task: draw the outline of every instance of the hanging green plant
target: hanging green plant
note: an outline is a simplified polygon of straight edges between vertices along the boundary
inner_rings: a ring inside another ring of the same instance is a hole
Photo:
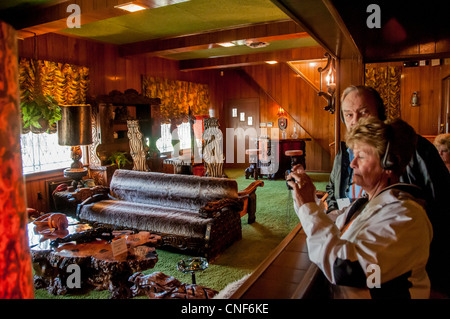
[[[23,127],[24,128],[32,127],[40,129],[47,128],[52,126],[57,123],[57,121],[61,120],[61,113],[60,108],[56,101],[53,97],[40,95],[32,99],[26,99],[25,101],[21,101],[20,105],[22,113]],[[24,96],[28,97],[29,93]]]

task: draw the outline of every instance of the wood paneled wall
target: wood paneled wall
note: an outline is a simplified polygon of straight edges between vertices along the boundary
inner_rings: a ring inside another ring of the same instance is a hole
[[[403,67],[403,62],[392,62],[367,64],[366,67],[393,66],[402,66],[401,87],[400,107],[401,118],[407,122],[421,135],[435,135],[439,134],[439,115],[441,111],[441,107],[444,101],[442,101],[442,80],[446,77],[450,75],[450,59],[441,59],[440,65],[436,66],[429,65],[414,67]],[[412,94],[415,90],[419,93],[420,106],[414,108],[410,103]]]
[[[276,127],[278,119],[277,110],[279,106],[283,107],[288,114],[288,124],[287,135],[290,136],[293,132],[294,123],[298,123],[300,129],[299,134],[301,138],[310,138],[313,140],[306,143],[306,165],[308,170],[317,171],[331,171],[332,161],[330,154],[330,145],[334,140],[334,128],[335,116],[323,110],[326,105],[326,100],[318,96],[316,91],[312,86],[299,76],[285,63],[279,63],[274,65],[254,66],[244,67],[245,72],[257,83],[262,90],[263,99],[260,108],[260,122],[273,122]],[[303,50],[302,56],[298,56],[299,60],[319,59],[323,57],[325,51],[319,47],[314,47]]]

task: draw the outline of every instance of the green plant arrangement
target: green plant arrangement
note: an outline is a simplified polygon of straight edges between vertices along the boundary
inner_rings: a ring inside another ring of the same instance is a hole
[[[61,113],[60,108],[56,101],[53,97],[40,95],[32,99],[28,99],[29,93],[28,91],[25,95],[25,100],[21,101],[20,105],[22,113],[23,128],[35,128],[40,129],[45,131],[49,130],[56,125],[57,121],[61,120]]]
[[[125,166],[126,164],[130,164],[131,163],[127,157],[127,153],[125,152],[115,152],[110,156],[108,160],[110,160],[112,165],[117,165],[118,169]]]

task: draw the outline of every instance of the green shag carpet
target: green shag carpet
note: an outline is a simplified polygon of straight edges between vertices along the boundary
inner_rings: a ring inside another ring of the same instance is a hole
[[[211,263],[206,270],[196,275],[197,284],[220,291],[228,284],[239,279],[255,270],[258,266],[298,223],[298,219],[293,210],[292,199],[289,194],[284,180],[269,180],[263,177],[264,186],[256,188],[257,200],[256,222],[249,225],[247,221],[247,215],[242,218],[242,240],[235,243]],[[180,281],[186,283],[191,283],[191,276],[177,271],[177,262],[181,259],[190,257],[188,255],[161,250],[157,250],[159,260],[153,269],[150,269],[142,273],[147,274],[159,271],[176,278]],[[88,299],[109,299],[111,294],[107,291],[92,291],[88,293],[77,295],[73,294],[62,296],[53,296],[44,289],[35,290],[35,299],[73,299],[77,298]],[[246,180],[242,169],[227,169],[226,173],[228,177],[237,180],[239,190],[243,190],[254,180],[250,178]],[[329,178],[329,173],[308,173],[318,190],[324,191]]]

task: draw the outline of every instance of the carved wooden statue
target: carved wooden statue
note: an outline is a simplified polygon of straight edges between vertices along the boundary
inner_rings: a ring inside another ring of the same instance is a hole
[[[223,135],[219,127],[218,118],[208,118],[204,120],[204,127],[205,129],[202,136],[204,140],[203,151],[203,159],[205,162],[206,176],[211,177],[223,177],[225,176],[223,168],[224,161],[223,148]]]
[[[146,162],[147,152],[144,147],[143,142],[143,134],[141,133],[138,120],[127,120],[128,132],[127,134],[129,139],[130,153],[133,159],[134,165],[132,170],[143,171],[150,171]]]

